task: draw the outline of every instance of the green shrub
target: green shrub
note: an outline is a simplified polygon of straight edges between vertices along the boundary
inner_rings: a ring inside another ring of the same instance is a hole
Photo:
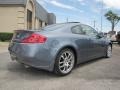
[[[13,33],[8,33],[4,32],[6,33],[0,33],[0,41],[4,41],[2,42],[6,41],[10,41],[12,39]]]

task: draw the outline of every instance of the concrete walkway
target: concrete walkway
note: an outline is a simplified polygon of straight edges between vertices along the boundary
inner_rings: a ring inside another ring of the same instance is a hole
[[[9,43],[7,42],[0,42],[0,53],[8,52],[8,47]]]

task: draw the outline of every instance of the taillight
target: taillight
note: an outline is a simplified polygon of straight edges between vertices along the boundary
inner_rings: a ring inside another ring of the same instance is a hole
[[[22,43],[45,43],[47,39],[48,38],[42,35],[36,34],[34,34],[36,33],[32,34],[28,37],[23,39],[21,42]]]

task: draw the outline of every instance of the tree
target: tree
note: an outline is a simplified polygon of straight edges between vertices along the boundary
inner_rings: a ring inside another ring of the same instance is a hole
[[[112,31],[114,31],[115,26],[117,25],[120,20],[120,18],[117,14],[113,13],[111,10],[109,11],[105,14],[105,16],[107,19],[107,20],[111,22],[112,27]]]

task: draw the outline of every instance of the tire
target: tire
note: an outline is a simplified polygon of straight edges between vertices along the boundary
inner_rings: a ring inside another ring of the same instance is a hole
[[[106,58],[111,58],[112,56],[112,49],[111,45],[108,45],[107,47],[106,54]]]
[[[70,49],[65,49],[61,50],[57,56],[55,63],[54,70],[55,74],[62,76],[68,75],[70,72],[71,74],[71,72],[74,67],[75,61],[75,57],[74,52]]]

